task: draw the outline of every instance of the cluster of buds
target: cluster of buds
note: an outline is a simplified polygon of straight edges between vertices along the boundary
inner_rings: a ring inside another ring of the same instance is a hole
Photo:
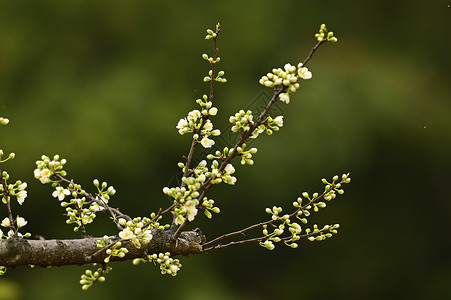
[[[260,245],[272,251],[275,247],[274,244],[283,240],[286,245],[292,248],[297,248],[298,244],[296,243],[300,238],[299,234],[301,233],[302,229],[300,225],[290,220],[290,215],[286,214],[280,217],[283,208],[274,206],[273,208],[266,208],[266,213],[271,214],[271,218],[273,222],[279,221],[280,223],[278,226],[272,225],[274,229],[271,233],[269,233],[267,224],[263,225],[263,233],[266,239],[260,241]],[[285,233],[287,226],[289,230],[290,235],[286,237],[281,237]]]
[[[159,264],[160,268],[161,274],[168,274],[174,276],[176,276],[178,271],[179,271],[182,266],[179,260],[171,258],[170,254],[171,253],[168,252],[164,253],[154,254],[150,256],[150,260],[155,263]]]
[[[253,125],[253,118],[252,111],[249,110],[245,112],[244,110],[240,110],[239,112],[235,113],[235,115],[234,116],[230,116],[229,121],[233,126],[231,127],[232,132],[245,131],[249,130],[251,128],[249,127]]]
[[[192,177],[188,178],[182,178],[182,182],[187,183],[187,187],[181,187],[169,188],[167,187],[163,188],[163,193],[164,193],[174,199],[174,204],[176,205],[174,209],[175,219],[176,224],[183,224],[187,218],[189,221],[193,221],[198,212],[197,207],[199,203],[198,198],[200,194],[198,191],[201,187],[201,182],[205,181],[205,176],[200,176],[197,178]]]
[[[218,110],[217,108],[212,106],[212,101],[209,100],[208,96],[204,94],[202,97],[202,98],[197,99],[196,102],[197,103],[201,106],[202,110],[201,109],[201,114],[205,116],[214,116],[217,114]]]
[[[205,214],[207,218],[211,219],[212,217],[212,212],[215,213],[220,213],[220,209],[219,208],[214,206],[214,201],[213,199],[209,199],[206,197],[204,197],[204,199],[202,203],[202,207],[204,208],[204,214]]]
[[[220,29],[220,24],[219,22],[216,26],[216,32],[210,29],[207,29],[207,34],[205,38],[205,39],[209,40],[207,39],[216,39],[219,33]]]
[[[208,177],[211,178],[211,183],[214,184],[218,184],[222,182],[224,182],[228,184],[233,185],[236,183],[237,178],[231,175],[235,173],[235,169],[232,164],[227,164],[223,170],[220,170],[220,165],[218,161],[217,160],[213,160],[211,166],[211,171],[204,174]]]
[[[308,236],[308,240],[313,242],[314,241],[322,241],[333,236],[333,234],[337,234],[338,233],[337,229],[341,226],[338,224],[330,225],[326,225],[321,229],[319,229],[318,225],[314,224],[313,229],[312,231],[309,227],[305,231],[305,233],[310,236]]]
[[[104,203],[108,203],[109,199],[110,201],[110,196],[114,195],[116,192],[115,188],[112,186],[107,186],[109,185],[105,182],[101,182],[103,183],[101,185],[99,181],[100,180],[94,179],[93,183],[96,188],[97,188],[98,192],[97,199],[101,199]]]
[[[104,266],[100,268],[93,272],[89,269],[85,271],[85,272],[81,277],[80,284],[82,285],[82,289],[85,290],[90,289],[88,288],[92,286],[92,284],[98,281],[99,282],[103,282],[107,279],[103,276],[108,273],[112,268],[108,266]]]
[[[259,82],[263,85],[267,87],[283,87],[286,92],[280,94],[279,97],[280,100],[288,104],[290,100],[289,95],[295,92],[299,89],[300,85],[298,82],[299,78],[305,79],[306,80],[312,78],[312,73],[301,63],[299,63],[297,67],[292,65],[288,63],[284,65],[284,68],[274,68],[271,73],[269,73],[261,78]]]
[[[302,228],[300,224],[291,219],[297,220],[304,224],[308,223],[307,219],[310,215],[312,210],[317,213],[320,208],[326,208],[326,203],[319,200],[323,199],[329,201],[335,198],[335,193],[343,194],[345,192],[341,188],[342,184],[350,183],[351,179],[348,174],[343,174],[340,182],[338,182],[339,176],[333,176],[332,183],[323,178],[322,181],[325,185],[325,190],[320,196],[317,192],[311,196],[306,192],[302,193],[303,198],[298,198],[293,204],[295,211],[290,214],[282,214],[282,207],[266,208],[265,212],[271,215],[271,220],[262,226],[264,238],[259,242],[262,247],[272,250],[275,248],[275,243],[283,241],[285,245],[294,248],[298,247],[297,241],[301,239]],[[312,229],[308,228],[304,230],[305,233],[302,237],[306,238],[310,241],[321,241],[331,237],[338,232],[339,224],[330,225],[326,225],[321,229],[315,224]],[[269,231],[268,224],[274,228],[272,232]],[[303,199],[308,199],[307,203],[303,205]],[[289,232],[288,236],[285,234],[287,228]]]
[[[242,143],[244,144],[240,147],[237,147],[237,152],[238,154],[241,158],[241,164],[244,165],[246,164],[253,165],[254,163],[253,159],[252,161],[253,154],[257,153],[257,148],[252,148],[248,150],[244,150],[246,146],[246,144]]]
[[[18,180],[14,183],[8,183],[10,176],[7,171],[1,171],[0,188],[0,196],[3,204],[7,205],[9,212],[11,209],[11,196],[14,196],[19,204],[22,205],[27,197],[27,183],[20,180]],[[0,240],[5,238],[18,237],[29,237],[32,235],[30,233],[26,233],[22,235],[19,231],[20,228],[25,226],[27,222],[24,218],[17,215],[15,219],[12,216],[10,211],[9,217],[5,217],[1,222],[1,226],[6,228],[9,230],[5,235],[0,228]],[[3,163],[11,159],[14,159],[15,155],[14,153],[10,153],[7,158],[2,160],[4,153],[2,149],[0,149],[0,163]]]
[[[145,258],[138,258],[133,260],[133,264],[136,265],[142,262],[152,262],[160,265],[160,268],[161,274],[168,274],[174,276],[176,276],[178,271],[180,270],[182,266],[179,260],[177,259],[171,258],[171,254],[168,252],[164,253],[161,253],[149,255]]]
[[[62,176],[66,176],[66,172],[62,169],[66,163],[66,159],[60,159],[59,155],[55,155],[52,160],[47,156],[43,155],[40,160],[36,161],[36,165],[37,167],[34,171],[34,177],[40,180],[42,184],[53,182],[50,177],[56,173]]]
[[[216,76],[214,79],[216,82],[220,82],[224,83],[227,82],[227,79],[222,77],[225,73],[224,71],[220,71]],[[213,72],[214,71],[210,70],[207,77],[206,75],[203,80],[204,82],[208,82],[212,80],[213,80]],[[213,60],[213,58],[209,57],[205,54],[204,55],[204,59],[205,59],[209,61],[219,62],[219,58],[218,56],[216,60]]]
[[[338,40],[334,35],[334,34],[332,31],[328,31],[325,24],[321,24],[319,32],[314,36],[317,38],[318,42],[328,41],[333,42],[337,42]]]
[[[188,113],[188,115],[186,118],[180,119],[176,127],[181,135],[186,134],[184,133],[194,132],[193,139],[200,143],[203,147],[208,148],[212,147],[216,143],[211,139],[209,139],[209,136],[217,136],[221,133],[219,129],[213,130],[213,125],[211,121],[204,116],[216,115],[218,108],[212,107],[208,109],[203,109],[202,112],[198,110],[194,110]]]
[[[7,205],[7,201],[10,199],[10,196],[14,196],[17,198],[17,202],[21,205],[24,203],[26,196],[27,198],[27,193],[26,189],[27,187],[27,183],[22,181],[18,180],[13,184],[7,184],[7,180],[9,179],[9,175],[6,171],[2,171],[2,179],[4,184],[0,184],[0,195],[2,195],[2,202]]]
[[[175,224],[183,224],[186,219],[191,222],[196,216],[198,212],[198,208],[203,208],[205,215],[209,218],[211,218],[211,212],[219,213],[219,208],[213,206],[214,201],[210,199],[204,198],[201,204],[199,198],[200,194],[199,190],[204,187],[204,185],[208,179],[211,184],[218,184],[222,182],[233,185],[236,181],[236,177],[231,175],[235,173],[235,169],[232,164],[227,164],[224,169],[220,170],[220,163],[216,160],[212,160],[210,170],[207,166],[207,161],[202,160],[196,167],[190,170],[190,177],[183,177],[182,179],[183,187],[163,187],[163,193],[174,199],[175,208],[173,212],[175,215]],[[185,165],[180,162],[179,166],[185,173]],[[221,151],[215,151],[218,156],[222,155]],[[209,159],[213,159],[213,155],[209,155]]]
[[[110,245],[109,244],[109,237],[105,235],[102,239],[97,241],[97,247],[101,249],[103,248],[107,248],[105,252],[106,256],[104,260],[105,264],[106,263],[110,262],[111,258],[112,257],[116,257],[123,258],[128,253],[128,249],[124,247],[122,247],[122,245],[121,241],[119,241]]]
[[[61,206],[66,208],[68,219],[66,220],[66,224],[74,224],[76,225],[73,230],[76,232],[82,227],[93,222],[96,217],[96,213],[101,209],[97,203],[93,203],[84,197],[78,198],[79,194],[77,192],[73,192],[71,196],[75,197],[68,202],[61,202]]]
[[[14,225],[13,223],[12,225],[11,220],[7,217],[5,217],[2,221],[0,225],[5,228],[9,229],[7,233],[5,235],[1,229],[0,230],[0,240],[6,238],[6,239],[14,237],[20,237],[27,238],[31,236],[31,234],[30,233],[26,233],[22,235],[18,230],[23,227],[27,224],[27,222],[23,217],[17,216],[15,220],[13,220]]]
[[[216,153],[214,154],[209,154],[207,155],[207,159],[213,160],[214,159],[218,159],[223,160],[229,156],[233,151],[233,149],[229,149],[228,147],[224,147],[222,152],[218,150],[214,152]]]

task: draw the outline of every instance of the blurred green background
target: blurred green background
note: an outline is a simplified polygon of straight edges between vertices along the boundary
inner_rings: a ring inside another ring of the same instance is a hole
[[[0,6],[0,115],[10,119],[10,125],[0,129],[0,146],[6,153],[16,152],[16,159],[4,165],[13,178],[29,182],[28,197],[23,207],[14,207],[15,212],[28,219],[27,231],[49,238],[76,238],[48,186],[43,186],[33,178],[34,163],[43,154],[58,154],[68,159],[68,175],[89,188],[94,177],[114,185],[118,192],[111,204],[134,216],[142,216],[170,203],[160,190],[175,181],[181,156],[187,154],[190,138],[178,135],[175,126],[180,118],[198,105],[193,101],[209,90],[202,80],[209,67],[201,57],[201,53],[211,53],[212,43],[204,41],[205,31],[221,21],[222,29],[219,45],[221,60],[219,68],[225,71],[229,83],[216,87],[216,105],[220,113],[213,121],[217,128],[228,127],[228,116],[253,104],[268,89],[259,85],[258,79],[273,68],[303,60],[315,42],[314,35],[322,22],[335,32],[340,42],[321,47],[308,66],[313,75],[292,98],[290,105],[278,104],[285,116],[283,129],[270,137],[264,136],[253,145],[259,148],[253,167],[237,167],[236,187],[219,186],[210,193],[223,212],[211,221],[198,217],[195,224],[210,238],[266,219],[265,207],[275,205],[287,207],[304,191],[313,192],[322,190],[321,178],[349,172],[353,180],[344,194],[311,219],[311,224],[341,223],[339,236],[321,243],[305,242],[296,250],[280,246],[270,252],[256,245],[248,245],[181,259],[183,267],[176,278],[160,275],[158,268],[148,265],[115,264],[105,283],[96,285],[86,292],[81,291],[78,281],[86,267],[25,268],[10,269],[0,280],[0,299],[121,299],[125,298],[179,299],[450,299],[451,267],[450,213],[451,125],[451,10],[449,1],[221,1],[40,1],[1,1]],[[101,217],[91,226],[90,235],[115,234],[113,227]]]

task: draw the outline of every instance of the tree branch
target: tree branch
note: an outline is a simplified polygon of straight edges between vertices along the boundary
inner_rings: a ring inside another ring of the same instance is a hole
[[[45,267],[48,266],[81,265],[95,263],[103,263],[106,256],[104,251],[98,252],[97,241],[103,239],[100,237],[87,237],[89,238],[65,240],[31,240],[20,238],[12,238],[0,241],[0,266],[7,266],[33,265]],[[203,252],[201,244],[205,241],[205,237],[200,232],[194,231],[190,231],[182,232],[176,242],[173,238],[174,231],[168,230],[164,231],[153,228],[152,232],[153,238],[148,244],[144,245],[139,249],[135,248],[131,242],[125,240],[121,245],[130,251],[123,258],[115,257],[111,257],[111,261],[123,261],[143,257],[147,254],[170,252],[172,256],[179,255],[199,254]],[[117,239],[117,237],[110,237],[110,239]],[[94,256],[95,252],[99,253]]]

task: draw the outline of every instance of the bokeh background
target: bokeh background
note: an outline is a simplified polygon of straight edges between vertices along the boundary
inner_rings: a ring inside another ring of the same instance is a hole
[[[209,239],[266,219],[265,207],[276,205],[287,207],[304,191],[313,192],[322,190],[321,178],[349,172],[353,180],[344,193],[311,219],[311,224],[341,223],[339,236],[320,243],[305,242],[296,250],[280,246],[271,252],[253,244],[197,256],[181,257],[183,267],[176,278],[160,275],[158,268],[151,265],[114,264],[106,282],[83,292],[78,281],[86,267],[25,268],[10,269],[0,280],[0,299],[234,299],[451,299],[450,213],[451,125],[451,1],[236,1],[40,1],[1,1],[0,6],[0,115],[10,119],[10,125],[0,129],[0,146],[6,153],[16,152],[16,159],[4,165],[13,178],[29,182],[28,197],[23,207],[14,207],[15,212],[28,219],[27,231],[49,238],[76,238],[48,186],[43,186],[33,178],[34,163],[43,154],[58,154],[68,159],[68,175],[88,188],[94,178],[113,184],[118,192],[112,203],[132,216],[142,216],[170,204],[161,189],[176,182],[177,163],[188,150],[191,138],[178,135],[175,126],[180,118],[198,105],[193,101],[209,90],[202,80],[209,67],[201,57],[201,53],[211,53],[212,43],[204,40],[205,30],[221,22],[222,30],[219,42],[221,61],[219,67],[226,72],[228,83],[217,87],[215,102],[220,114],[213,120],[216,127],[226,129],[228,116],[255,103],[270,90],[259,85],[259,78],[273,68],[303,60],[315,42],[314,35],[322,22],[336,33],[340,43],[324,45],[308,65],[314,77],[304,84],[288,106],[282,103],[277,106],[285,115],[283,130],[270,137],[265,136],[252,145],[259,148],[253,167],[238,167],[236,187],[219,186],[210,194],[223,211],[211,221],[198,217],[192,227],[200,227]],[[105,218],[100,217],[88,233],[95,235],[116,232]]]

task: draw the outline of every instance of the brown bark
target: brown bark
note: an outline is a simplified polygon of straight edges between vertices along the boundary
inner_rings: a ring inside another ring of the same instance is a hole
[[[87,237],[89,238],[66,240],[32,240],[20,238],[12,238],[0,241],[0,266],[18,266],[23,265],[50,266],[79,265],[95,263],[102,263],[106,256],[105,251],[99,251],[97,247],[97,242],[102,237]],[[111,261],[121,261],[144,257],[147,254],[170,252],[172,256],[179,255],[199,254],[203,252],[201,244],[206,240],[200,231],[190,231],[182,232],[176,242],[173,237],[174,232],[171,230],[163,231],[155,229],[152,232],[153,238],[148,244],[142,245],[140,249],[135,248],[131,242],[127,241],[122,242],[122,247],[128,248],[128,252],[124,258],[115,257],[111,257]],[[118,237],[109,237],[113,239]]]

